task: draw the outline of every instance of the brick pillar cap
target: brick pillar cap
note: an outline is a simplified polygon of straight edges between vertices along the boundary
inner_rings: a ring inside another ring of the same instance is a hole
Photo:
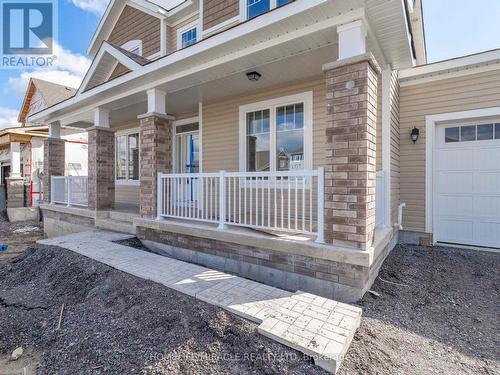
[[[366,61],[370,63],[371,67],[379,74],[381,73],[381,69],[375,58],[371,52],[336,61],[325,64],[322,67],[323,71],[327,71],[354,64]]]
[[[143,114],[137,116],[138,119],[142,119],[150,117],[156,117],[163,118],[169,120],[175,120],[175,117],[171,115],[159,113],[157,112],[151,112]]]
[[[86,129],[85,129],[87,132],[95,130],[99,130],[103,131],[112,132],[114,133],[115,131],[114,129],[108,128],[97,126],[93,126]]]

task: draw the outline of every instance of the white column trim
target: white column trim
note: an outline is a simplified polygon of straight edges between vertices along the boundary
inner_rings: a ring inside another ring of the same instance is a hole
[[[21,154],[20,143],[18,142],[11,142],[10,147],[10,154],[11,172],[11,176],[9,177],[16,178],[20,178],[21,176]]]
[[[362,55],[366,53],[366,45],[367,29],[364,20],[361,19],[337,26],[339,55],[338,59],[341,60],[347,59],[352,57]]]
[[[98,107],[94,109],[94,125],[95,127],[108,128],[110,127],[109,119],[110,111],[107,109],[100,107]]]
[[[203,103],[199,101],[198,108],[198,114],[199,134],[199,171],[203,173]]]
[[[147,91],[147,106],[148,108],[147,113],[153,113],[162,114],[166,115],[166,94],[164,91],[154,88]]]
[[[160,22],[160,54],[161,56],[165,56],[167,52],[167,26],[166,19],[161,19]]]
[[[381,84],[382,88],[382,137],[382,169],[384,172],[385,183],[384,200],[385,204],[384,211],[384,225],[388,227],[392,227],[391,208],[391,90],[392,70],[390,66],[387,66],[382,72],[382,80]]]
[[[61,124],[59,121],[55,121],[57,122],[50,123],[48,127],[48,134],[49,138],[61,138]]]

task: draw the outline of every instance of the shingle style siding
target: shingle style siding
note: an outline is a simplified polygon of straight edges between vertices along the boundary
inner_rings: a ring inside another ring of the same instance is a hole
[[[205,30],[215,26],[220,23],[239,15],[239,0],[204,0],[203,11],[203,29]]]
[[[143,44],[143,56],[147,57],[160,51],[160,20],[135,8],[126,5],[107,41],[116,45],[121,46],[125,43],[132,40],[142,40]]]

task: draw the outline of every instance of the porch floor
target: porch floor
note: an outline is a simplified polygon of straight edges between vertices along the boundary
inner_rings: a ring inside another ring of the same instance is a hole
[[[42,244],[62,247],[106,264],[114,268],[142,278],[151,280],[209,303],[216,305],[259,324],[258,330],[262,334],[314,358],[316,364],[329,371],[336,373],[345,354],[360,323],[361,309],[353,306],[300,291],[294,293],[218,271],[125,246],[112,242],[134,237],[129,235],[99,230],[84,232],[38,241]]]

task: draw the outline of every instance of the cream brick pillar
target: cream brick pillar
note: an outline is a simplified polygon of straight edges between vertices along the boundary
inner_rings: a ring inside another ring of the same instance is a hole
[[[50,195],[51,191],[51,176],[64,176],[65,172],[65,141],[60,138],[60,122],[56,122],[49,125],[49,137],[44,140],[44,150],[43,173],[42,180],[43,202],[46,203],[50,203],[51,199]]]
[[[115,142],[114,131],[109,128],[109,111],[102,108],[96,108],[94,114],[94,127],[88,129],[88,205],[90,209],[98,210],[109,210],[114,207],[115,195]]]
[[[375,222],[376,146],[377,88],[379,69],[371,54],[364,54],[330,63],[323,67],[326,73],[328,122],[326,132],[325,217],[325,238],[327,242],[363,249],[367,249],[372,245]]]
[[[142,217],[149,218],[156,218],[157,214],[157,176],[159,172],[168,173],[172,171],[172,125],[173,117],[166,115],[165,93],[156,89],[148,90],[148,113],[138,116],[140,123],[140,212]]]

